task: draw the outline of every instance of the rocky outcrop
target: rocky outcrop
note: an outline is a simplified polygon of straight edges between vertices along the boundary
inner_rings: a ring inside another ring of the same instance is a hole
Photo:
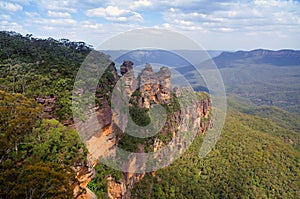
[[[210,100],[208,94],[197,94],[191,89],[182,89],[174,88],[172,91],[171,82],[171,71],[166,67],[162,67],[158,72],[154,72],[151,66],[148,63],[135,79],[133,68],[133,63],[129,61],[125,61],[120,68],[122,76],[115,87],[118,92],[120,99],[112,99],[113,112],[109,104],[106,99],[101,98],[101,106],[93,108],[96,112],[95,117],[89,118],[89,112],[86,113],[87,119],[85,123],[78,121],[76,123],[78,128],[87,133],[80,136],[85,141],[91,157],[96,158],[106,156],[113,155],[125,129],[128,121],[128,116],[120,110],[116,111],[116,107],[120,107],[126,97],[130,97],[137,89],[139,94],[134,96],[137,106],[144,109],[150,108],[156,104],[161,104],[170,108],[167,119],[163,127],[159,133],[164,136],[171,136],[172,140],[170,150],[180,149],[178,151],[184,151],[190,143],[183,142],[177,134],[186,132],[192,129],[197,132],[202,133],[209,128],[210,122],[209,114],[210,112]],[[111,177],[107,177],[108,188],[107,193],[108,197],[112,199],[125,199],[131,197],[131,191],[136,183],[144,177],[145,173],[135,173],[136,165],[145,166],[137,163],[139,160],[133,155],[130,159],[128,165],[122,165],[123,168],[128,168],[128,172],[123,172],[123,179],[116,180]],[[82,187],[89,192],[86,186],[93,176],[90,172],[82,172],[83,174],[76,177],[82,182],[76,192],[80,192]],[[160,139],[155,138],[153,149],[155,152],[165,145]],[[144,152],[144,144],[140,143],[136,152],[140,153]],[[175,108],[180,104],[172,104],[177,100],[181,101],[182,108]],[[79,196],[89,198],[82,192]],[[151,175],[156,175],[154,170]],[[128,105],[133,107],[133,104]]]
[[[181,108],[180,115],[176,122],[176,123],[180,123],[179,130],[182,131],[189,131],[190,128],[191,130],[191,126],[192,124],[192,129],[200,133],[204,132],[209,128],[212,121],[210,119],[210,112],[211,102],[209,97],[208,94],[199,92],[195,93],[191,88],[183,88],[179,93],[177,92],[176,96],[181,102]]]
[[[84,121],[80,120],[76,118],[74,119],[77,130],[79,130],[81,138],[85,142],[89,140],[93,137],[97,136],[103,132],[103,129],[112,123],[112,112],[109,103],[104,99],[99,99],[101,104],[101,107],[95,107],[93,111],[89,110],[85,112],[85,118],[88,118]],[[91,114],[96,113],[93,115]]]
[[[138,84],[140,89],[142,104],[143,102],[143,107],[148,108],[150,108],[151,103],[164,104],[166,104],[170,102],[171,94],[171,74],[170,70],[166,67],[162,67],[159,72],[155,73],[154,73],[152,68],[150,64],[146,64],[145,68],[142,71],[138,76]]]
[[[78,166],[73,168],[73,169],[76,173],[76,176],[77,182],[74,186],[73,190],[73,194],[74,198],[79,199],[97,199],[97,198],[93,192],[87,187],[88,183],[95,177],[95,172],[94,168],[96,165],[97,161],[93,159],[93,158],[90,154],[87,159],[88,159],[87,163],[83,165],[76,165]]]
[[[130,61],[124,61],[120,67],[120,71],[122,75],[122,81],[125,88],[126,94],[130,97],[133,92],[138,88],[141,94],[141,103],[143,108],[150,108],[151,103],[162,104],[166,104],[170,102],[171,94],[171,73],[168,67],[162,67],[159,71],[155,73],[152,68],[150,64],[146,64],[145,68],[142,70],[137,79],[135,77],[133,69],[133,63]]]
[[[126,193],[126,186],[124,182],[122,181],[116,181],[110,177],[106,179],[108,182],[108,197],[111,199],[123,199]]]
[[[122,65],[120,67],[120,72],[122,76],[128,72],[128,71],[132,71],[133,69],[133,67],[134,63],[130,61],[124,61]]]
[[[129,96],[137,89],[137,81],[134,75],[133,67],[133,63],[130,61],[124,61],[122,65],[120,67],[120,71],[122,75],[122,77],[121,79],[124,84],[126,94]]]
[[[54,118],[56,107],[55,105],[57,98],[56,96],[46,96],[44,97],[40,97],[36,98],[37,102],[43,106],[42,109],[43,111],[42,118],[49,119],[50,119]]]

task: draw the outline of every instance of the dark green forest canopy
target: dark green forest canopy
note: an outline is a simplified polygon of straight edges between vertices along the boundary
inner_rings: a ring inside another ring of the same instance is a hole
[[[41,107],[33,99],[29,99],[20,94],[10,94],[0,90],[0,149],[1,153],[0,166],[0,198],[27,198],[30,194],[32,198],[38,198],[42,197],[49,198],[72,198],[73,192],[72,184],[76,183],[75,172],[70,168],[79,165],[83,165],[86,160],[87,151],[85,147],[81,142],[77,132],[74,130],[64,126],[54,119],[50,120],[42,120],[41,115]]]
[[[17,72],[22,72],[27,73],[30,71],[36,74],[52,76],[55,79],[59,79],[59,77],[66,78],[73,78],[84,59],[92,49],[91,47],[83,42],[72,42],[66,39],[56,40],[52,38],[42,39],[35,38],[27,35],[26,37],[14,32],[8,32],[2,31],[0,34],[0,61],[1,65],[12,66],[19,64],[28,65],[26,66],[22,66]],[[7,74],[1,72],[2,76]],[[11,70],[18,70],[16,69],[8,68]]]
[[[81,65],[89,53],[93,50],[92,47],[82,42],[72,42],[66,39],[56,40],[52,38],[44,39],[35,38],[30,35],[24,36],[14,32],[0,31],[0,90],[1,90],[11,93],[20,93],[28,97],[33,98],[49,96],[57,99],[55,102],[55,109],[53,116],[61,121],[65,120],[72,119],[72,112],[71,108],[72,100],[72,92],[76,75]],[[102,53],[98,53],[99,58],[107,61],[110,57]],[[107,90],[100,88],[101,92],[106,92]],[[108,78],[106,74],[104,79]]]
[[[185,152],[183,156],[173,163],[168,167],[158,170],[154,178],[150,172],[137,184],[132,192],[133,198],[162,198],[167,199],[172,198],[176,199],[195,198],[299,198],[300,174],[300,153],[277,138],[262,132],[243,123],[243,120],[255,121],[255,117],[239,114],[237,117],[235,113],[227,115],[226,123],[219,141],[211,152],[204,158],[199,158],[198,153],[203,140],[203,135],[198,135],[189,149]]]

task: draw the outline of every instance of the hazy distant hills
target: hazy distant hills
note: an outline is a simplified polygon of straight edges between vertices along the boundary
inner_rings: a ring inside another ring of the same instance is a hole
[[[295,113],[300,113],[300,51],[296,50],[278,50],[280,51],[262,50],[261,49],[252,51],[224,52],[213,59],[220,70],[226,89],[228,95],[234,95],[250,99],[255,105],[265,105],[276,106]]]
[[[182,67],[192,65],[188,62],[199,63],[208,60],[206,59],[211,59],[221,54],[223,51],[213,50],[206,51],[190,50],[150,50],[144,49],[142,50],[134,50],[130,51],[124,50],[107,50],[102,52],[111,56],[112,60],[118,64],[121,64],[125,60],[129,60],[133,61],[135,66],[143,65],[146,63],[157,63],[162,65],[166,65],[170,67]]]
[[[212,59],[219,68],[229,67],[233,67],[235,65],[244,63],[259,64],[268,64],[278,66],[289,66],[300,65],[300,50],[279,50],[277,51],[261,49],[257,49],[250,51],[239,51],[233,52],[214,50],[203,51],[183,50],[175,50],[171,51],[165,50],[135,50],[131,51],[121,50],[108,50],[103,52],[110,55],[115,62],[121,63],[125,60],[133,60],[135,63],[135,65],[139,65],[147,63],[158,63],[163,65],[167,65],[171,67],[185,67],[189,65],[188,61],[192,61],[194,63],[200,63],[204,62],[208,59]]]
[[[216,64],[219,68],[227,67],[231,67],[235,64],[245,63],[245,62],[257,64],[269,64],[277,66],[287,66],[300,65],[300,51],[298,50],[280,50],[276,51],[260,49],[255,49],[257,50],[247,51],[227,52],[223,52],[218,56],[213,59]]]

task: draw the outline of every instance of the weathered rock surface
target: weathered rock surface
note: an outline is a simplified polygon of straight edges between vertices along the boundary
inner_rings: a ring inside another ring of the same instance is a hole
[[[145,68],[144,68],[138,76],[138,84],[140,89],[142,104],[143,102],[143,107],[148,108],[150,108],[151,104],[151,103],[166,104],[170,102],[171,94],[171,74],[170,70],[166,67],[162,67],[159,72],[155,73],[154,72],[151,66],[152,65],[146,64]]]
[[[124,61],[122,65],[120,67],[120,71],[121,75],[123,75],[127,73],[129,71],[133,70],[133,67],[134,63],[130,61]]]
[[[43,106],[42,108],[43,112],[42,117],[46,119],[50,119],[54,118],[56,107],[55,105],[57,98],[56,96],[46,96],[44,97],[40,97],[36,98],[37,102]]]
[[[76,172],[76,174],[77,184],[74,185],[73,194],[74,198],[79,199],[97,199],[96,195],[87,187],[88,183],[95,177],[95,172],[94,168],[96,165],[96,163],[97,161],[93,159],[91,155],[89,155],[88,158],[86,165],[80,165],[75,168],[73,168]]]
[[[137,88],[137,81],[134,75],[133,67],[133,63],[130,61],[124,61],[122,65],[120,67],[120,71],[122,75],[121,81],[123,82],[127,96],[130,96]]]
[[[108,184],[108,197],[111,199],[123,199],[126,193],[126,187],[124,183],[125,182],[117,181],[112,180],[114,179],[109,178],[108,180],[107,178]]]
[[[112,120],[112,112],[108,102],[104,99],[100,99],[101,101],[101,108],[99,107],[95,107],[93,111],[89,110],[85,112],[86,121],[82,121],[78,119],[74,118],[76,127],[81,133],[80,135],[82,140],[85,141],[89,140],[93,137],[99,135],[97,134],[101,133],[103,128],[111,124]],[[95,113],[94,115],[92,114]]]

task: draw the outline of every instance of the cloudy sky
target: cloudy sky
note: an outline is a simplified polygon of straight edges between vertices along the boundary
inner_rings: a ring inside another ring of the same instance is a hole
[[[200,44],[206,49],[227,50],[248,50],[257,48],[274,49],[281,49],[285,48],[300,49],[300,0],[241,0],[237,1],[229,0],[151,0],[38,0],[14,0],[6,1],[0,0],[0,30],[11,30],[24,34],[31,33],[35,37],[40,37],[45,38],[52,37],[57,39],[62,38],[67,38],[71,40],[83,41],[96,46],[115,35],[119,33],[137,28],[149,27],[160,28],[177,31],[191,38]]]

